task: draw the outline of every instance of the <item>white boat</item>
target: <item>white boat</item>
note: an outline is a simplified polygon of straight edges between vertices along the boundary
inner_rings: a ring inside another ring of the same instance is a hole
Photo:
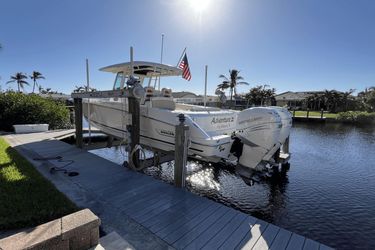
[[[289,135],[291,123],[291,115],[286,109],[277,107],[259,107],[249,108],[242,111],[230,110],[177,103],[173,100],[170,89],[155,90],[152,86],[158,77],[180,76],[183,72],[177,67],[157,63],[138,61],[123,63],[105,67],[100,70],[117,74],[112,89],[123,89],[126,85],[130,75],[134,76],[145,89],[145,94],[140,100],[140,145],[156,150],[170,152],[175,150],[175,126],[179,124],[178,115],[183,113],[186,119],[185,124],[189,125],[189,138],[190,142],[188,152],[189,157],[209,162],[218,162],[232,160],[237,158],[241,165],[254,169],[261,161],[272,161],[272,158]],[[128,100],[124,98],[109,98],[107,99],[96,99],[84,100],[83,110],[85,117],[89,117],[90,122],[105,133],[121,138],[128,138],[127,126],[130,122],[128,110]]]

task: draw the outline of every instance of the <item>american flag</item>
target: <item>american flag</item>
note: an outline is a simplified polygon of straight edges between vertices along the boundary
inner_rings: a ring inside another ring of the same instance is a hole
[[[182,73],[182,77],[187,80],[190,81],[191,79],[191,75],[190,71],[187,57],[186,52],[184,56],[185,57],[183,57],[178,66],[183,71]]]

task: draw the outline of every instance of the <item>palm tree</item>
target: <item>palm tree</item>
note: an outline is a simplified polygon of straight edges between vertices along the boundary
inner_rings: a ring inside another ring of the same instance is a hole
[[[249,85],[247,82],[239,81],[245,79],[241,76],[239,74],[240,71],[235,69],[231,69],[233,70],[229,70],[229,78],[224,75],[221,75],[218,77],[223,79],[223,82],[217,86],[219,87],[220,85],[230,89],[230,96],[231,106],[233,105],[232,101],[233,93],[234,91],[234,95],[237,95],[236,88],[237,85],[242,85],[240,84]]]
[[[45,79],[45,78],[41,73],[37,71],[33,71],[32,76],[31,74],[30,78],[33,79],[33,88],[32,93],[34,93],[35,87],[36,86],[38,86],[37,80],[40,79]]]
[[[349,100],[350,101],[354,99],[350,97],[353,97],[351,96],[355,91],[355,89],[348,89],[350,90],[342,93],[342,98],[345,106],[345,110],[343,111],[347,111],[348,107]]]
[[[11,76],[11,79],[13,80],[8,81],[7,84],[10,83],[16,82],[18,87],[18,92],[21,92],[21,88],[23,91],[24,87],[24,84],[29,85],[29,83],[23,79],[27,79],[28,78],[26,74],[19,72],[17,73],[13,76]]]

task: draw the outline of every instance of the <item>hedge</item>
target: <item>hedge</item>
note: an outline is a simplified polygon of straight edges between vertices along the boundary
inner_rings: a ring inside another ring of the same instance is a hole
[[[338,115],[336,119],[339,121],[349,123],[368,124],[375,124],[375,112],[369,113],[370,112],[358,111],[349,111],[347,112],[342,112],[338,113]]]
[[[3,93],[0,93],[0,130],[7,131],[12,131],[13,129],[12,125],[17,124],[29,124],[48,123],[50,129],[55,129],[70,128],[71,126],[69,111],[62,102],[57,102],[49,98],[45,98],[35,94],[27,94],[12,92],[7,92]]]

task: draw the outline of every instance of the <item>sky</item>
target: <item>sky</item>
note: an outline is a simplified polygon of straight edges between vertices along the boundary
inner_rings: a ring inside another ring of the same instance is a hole
[[[0,10],[0,85],[3,90],[9,87],[16,89],[16,85],[6,84],[10,77],[17,72],[24,72],[28,74],[35,70],[41,72],[47,79],[39,81],[43,87],[70,94],[75,87],[86,83],[85,58],[89,58],[90,68],[90,85],[98,89],[107,90],[113,88],[114,74],[98,71],[99,68],[113,64],[129,61],[129,47],[134,46],[134,60],[160,62],[161,34],[164,34],[164,44],[163,63],[176,65],[184,48],[186,47],[192,76],[190,83],[179,76],[161,80],[162,87],[170,87],[174,91],[191,91],[201,95],[204,90],[204,67],[208,64],[208,94],[214,94],[216,86],[220,83],[219,74],[228,74],[228,69],[238,69],[249,86],[239,86],[238,92],[247,93],[251,87],[266,84],[276,88],[277,92],[333,89],[344,91],[354,88],[360,91],[369,86],[375,86],[375,1],[371,0],[133,0],[2,0]],[[27,87],[26,91],[31,91],[31,87]]]

